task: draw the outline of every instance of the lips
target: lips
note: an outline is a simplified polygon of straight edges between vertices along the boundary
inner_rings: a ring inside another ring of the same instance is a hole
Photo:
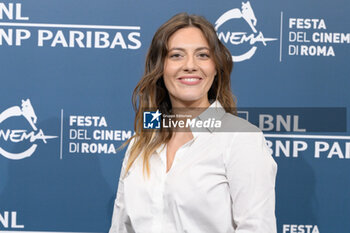
[[[199,76],[183,76],[178,78],[179,82],[186,85],[195,85],[199,84],[202,80],[203,79]]]

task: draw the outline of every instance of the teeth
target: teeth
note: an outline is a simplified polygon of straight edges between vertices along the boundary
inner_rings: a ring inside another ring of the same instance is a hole
[[[184,78],[182,79],[188,81],[193,82],[198,80],[200,79],[194,78]]]

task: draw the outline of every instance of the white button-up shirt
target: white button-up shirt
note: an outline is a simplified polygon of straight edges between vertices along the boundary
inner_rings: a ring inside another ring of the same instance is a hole
[[[159,147],[150,159],[150,178],[144,177],[142,158],[138,157],[124,178],[125,167],[129,154],[130,144],[127,150],[122,167],[114,209],[110,233],[276,233],[275,204],[275,181],[277,166],[270,153],[262,132],[245,120],[224,112],[220,104],[216,101],[210,107],[215,107],[219,109],[216,116],[223,121],[223,126],[233,126],[231,132],[218,132],[214,129],[208,127],[205,132],[192,132],[195,137],[177,150],[171,169],[166,173],[167,167],[166,144]],[[204,112],[199,117],[211,117]]]

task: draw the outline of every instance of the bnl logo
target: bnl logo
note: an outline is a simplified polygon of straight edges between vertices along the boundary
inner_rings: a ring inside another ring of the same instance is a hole
[[[158,109],[156,112],[145,111],[143,114],[143,128],[146,129],[160,129],[161,122],[160,118],[161,114]]]

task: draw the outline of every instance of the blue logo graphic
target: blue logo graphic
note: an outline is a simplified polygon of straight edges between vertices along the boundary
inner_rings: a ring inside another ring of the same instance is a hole
[[[161,126],[160,119],[161,114],[158,109],[156,112],[151,112],[145,111],[143,114],[143,128],[146,129],[160,129],[160,124]]]

